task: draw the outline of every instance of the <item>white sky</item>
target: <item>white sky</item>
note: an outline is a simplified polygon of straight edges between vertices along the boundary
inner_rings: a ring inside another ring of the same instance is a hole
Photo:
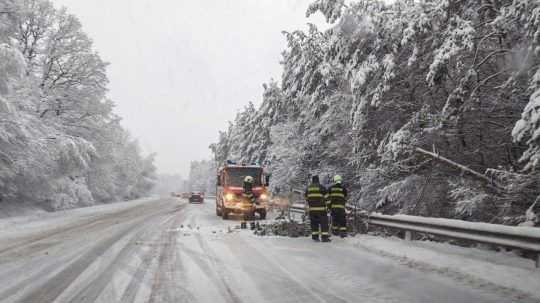
[[[311,0],[65,0],[53,0],[57,7],[66,6],[70,12],[78,16],[87,32],[95,42],[95,47],[106,61],[111,63],[108,72],[110,80],[110,96],[117,104],[116,112],[125,119],[123,123],[140,142],[146,152],[154,152],[158,154],[156,161],[160,173],[180,173],[187,176],[190,161],[210,158],[208,145],[217,140],[218,131],[226,128],[228,120],[232,120],[236,112],[250,101],[259,106],[262,96],[262,84],[271,78],[280,79],[281,69],[279,62],[286,45],[281,30],[305,29],[308,22],[326,26],[321,15],[306,20],[305,12]]]

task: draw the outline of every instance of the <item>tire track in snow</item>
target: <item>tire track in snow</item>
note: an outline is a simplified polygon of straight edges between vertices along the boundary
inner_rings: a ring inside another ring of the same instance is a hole
[[[269,287],[266,284],[267,280],[260,281],[261,276],[267,279],[272,278],[272,283],[270,287],[279,289],[281,291],[286,291],[288,294],[280,297],[289,298],[289,302],[347,302],[334,294],[324,291],[320,284],[312,285],[317,277],[310,277],[310,281],[302,281],[294,274],[290,270],[292,269],[287,269],[274,258],[270,258],[263,254],[251,244],[240,237],[236,237],[233,239],[239,243],[227,243],[232,251],[239,255],[246,255],[250,258],[260,260],[256,263],[265,264],[275,274],[271,275],[259,275],[260,269],[250,266],[244,265],[245,270],[249,272],[256,272],[253,276],[260,278],[255,280],[263,287]]]
[[[148,272],[150,267],[152,264],[154,259],[154,255],[158,251],[156,247],[152,246],[147,253],[141,256],[141,262],[134,272],[130,281],[130,282],[124,291],[119,303],[129,303],[134,302],[137,295],[143,283],[144,279]]]
[[[158,261],[158,267],[154,277],[149,300],[149,303],[163,302],[167,303],[172,302],[176,303],[181,302],[194,302],[195,298],[190,291],[183,287],[179,284],[178,273],[183,271],[183,267],[179,256],[177,253],[177,242],[178,232],[177,227],[184,221],[185,213],[179,213],[174,219],[172,223],[162,232],[160,237],[162,245]]]
[[[123,232],[115,234],[115,235],[104,240],[85,254],[81,255],[75,262],[69,265],[63,270],[52,278],[47,280],[47,282],[36,290],[24,296],[20,301],[23,302],[53,302],[76,278],[98,258],[102,255],[115,243],[125,236]],[[125,231],[130,230],[127,227]]]
[[[274,293],[275,297],[268,296],[265,301],[278,302],[345,302],[339,298],[334,297],[330,294],[321,293],[320,289],[311,289],[299,283],[289,274],[276,267],[269,268],[266,264],[273,264],[257,251],[246,245],[244,241],[238,243],[239,239],[236,234],[224,240],[229,250],[241,260],[249,260],[249,262],[242,262],[236,268],[232,268],[231,264],[222,259],[216,254],[216,250],[209,246],[207,239],[204,235],[195,232],[195,238],[200,246],[200,251],[194,249],[182,243],[180,247],[183,253],[187,254],[204,274],[213,281],[227,302],[242,302],[240,295],[234,291],[235,284],[231,284],[230,279],[227,279],[227,273],[232,270],[237,270],[248,275],[250,280],[254,281],[259,286],[265,296],[275,290],[280,293]],[[216,219],[212,216],[211,224]],[[195,223],[192,219],[189,223]],[[206,212],[202,214],[206,216]]]
[[[223,263],[217,261],[219,259],[213,249],[211,249],[207,243],[198,232],[195,237],[202,251],[207,252],[208,256],[209,256],[207,266],[200,267],[206,272],[209,277],[212,276],[221,284],[224,291],[225,291],[226,297],[228,297],[232,303],[238,303],[242,302],[238,294],[235,293],[226,278],[224,274],[227,271]]]
[[[38,284],[37,288],[44,287],[39,285],[44,277],[52,277],[51,279],[55,278],[63,273],[66,269],[59,270],[59,268],[64,268],[67,266],[72,266],[81,260],[81,255],[88,254],[88,251],[95,247],[88,246],[78,251],[67,258],[63,258],[53,259],[52,263],[37,271],[32,272],[31,263],[29,270],[30,274],[31,275],[10,288],[0,293],[0,297],[7,298],[13,296],[27,288],[31,288]],[[24,268],[15,268],[13,275],[18,271],[24,270]],[[51,259],[42,260],[46,262]],[[35,292],[39,290],[34,290]]]
[[[130,281],[124,292],[120,301],[122,303],[127,303],[134,302],[137,294],[139,291],[150,268],[153,263],[155,256],[160,254],[161,244],[161,235],[162,231],[159,232],[157,237],[153,238],[150,242],[155,242],[159,245],[152,245],[146,253],[141,256],[141,262],[134,272]],[[161,227],[163,227],[164,223]]]
[[[135,254],[140,249],[131,243],[141,241],[147,236],[151,235],[173,217],[166,218],[164,222],[160,222],[155,224],[154,220],[156,220],[155,216],[158,216],[157,220],[161,219],[161,213],[150,218],[144,220],[149,222],[145,222],[135,230],[127,243],[110,263],[103,272],[99,274],[93,279],[70,300],[73,302],[82,303],[86,302],[91,303],[96,301],[103,291],[108,285],[118,271],[126,267],[125,260],[130,260]]]
[[[33,284],[47,276],[51,275],[51,273],[55,273],[60,268],[66,264],[70,264],[79,257],[79,253],[74,253],[66,259],[61,259],[49,264],[40,270],[32,274],[28,277],[18,282],[10,288],[6,289],[0,293],[0,298],[7,299],[28,288],[33,286]],[[24,268],[20,269],[24,271]]]
[[[207,211],[213,211],[206,204],[200,206],[191,208],[192,211],[186,219],[184,225],[191,230],[190,239],[194,239],[193,245],[199,247],[200,251],[187,247],[187,243],[178,242],[179,253],[189,257],[189,258],[197,268],[201,270],[205,277],[209,279],[216,288],[220,294],[220,300],[227,302],[238,303],[242,301],[239,295],[234,291],[225,275],[226,269],[222,261],[217,256],[214,250],[208,245],[198,229],[199,225],[205,223],[210,224],[215,223],[216,218]]]
[[[189,256],[191,259],[197,266],[206,276],[208,278],[213,281],[218,288],[220,292],[225,296],[222,297],[228,299],[227,301],[235,303],[242,302],[238,295],[232,290],[222,273],[220,273],[216,266],[220,261],[215,255],[210,253],[204,254],[194,250],[186,247],[182,244],[180,244],[180,248],[182,252]]]
[[[106,214],[88,219],[83,222],[78,222],[63,226],[58,227],[48,231],[41,232],[36,235],[26,236],[18,240],[13,240],[17,243],[0,249],[0,257],[1,255],[0,264],[10,261],[9,257],[12,256],[17,257],[24,256],[25,252],[36,253],[57,244],[62,243],[62,241],[55,241],[50,245],[42,245],[38,242],[45,240],[50,240],[57,237],[61,240],[64,235],[68,236],[75,233],[83,233],[94,227],[105,228],[116,224],[124,218],[129,218],[134,214],[144,214],[145,209],[149,211],[157,207],[154,205],[147,205],[139,206],[139,205],[132,208],[122,210],[117,212]]]
[[[102,225],[97,225],[93,224],[91,228],[84,230],[85,237],[80,237],[80,232],[76,233],[78,230],[69,229],[65,231],[63,242],[59,240],[58,246],[62,246],[62,250],[58,247],[57,257],[54,253],[42,252],[38,255],[37,252],[31,252],[32,256],[23,255],[11,260],[22,264],[19,266],[15,266],[11,269],[2,272],[2,276],[12,276],[17,277],[22,272],[26,273],[23,279],[13,286],[4,290],[0,293],[0,297],[7,298],[21,291],[25,288],[33,287],[35,284],[39,284],[43,277],[49,277],[61,271],[60,269],[72,263],[79,255],[84,253],[92,247],[87,243],[91,236],[116,225],[119,219],[116,217],[114,223],[108,222]],[[125,224],[138,218],[132,218],[126,221],[121,223]],[[21,261],[32,257],[28,262],[21,263]],[[143,209],[143,215],[147,209]],[[139,213],[138,217],[142,217]]]
[[[82,273],[94,262],[115,244],[143,223],[148,217],[148,211],[145,207],[141,209],[137,207],[138,211],[131,209],[135,217],[128,219],[124,222],[122,227],[111,236],[102,239],[87,251],[76,257],[64,268],[35,289],[26,294],[18,301],[23,302],[52,302],[62,294],[76,279]],[[165,212],[162,210],[155,212],[149,216],[157,216]],[[108,228],[112,225],[106,224],[101,230]],[[115,216],[116,220],[123,220]]]

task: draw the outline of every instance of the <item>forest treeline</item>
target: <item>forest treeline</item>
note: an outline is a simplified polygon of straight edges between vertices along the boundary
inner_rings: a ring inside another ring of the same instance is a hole
[[[120,117],[114,113],[114,103],[106,97],[108,82],[106,71],[107,65],[93,47],[92,41],[83,30],[80,21],[64,9],[56,9],[49,0],[0,0],[0,205],[30,205],[52,210],[137,198],[147,193],[152,186],[155,172],[152,155],[143,157],[138,144],[120,124]]]
[[[343,175],[352,191],[351,202],[359,202],[363,208],[385,212],[454,218],[509,224],[516,224],[526,221],[540,192],[539,174],[540,156],[540,2],[535,0],[401,1],[388,5],[381,1],[316,0],[309,6],[307,14],[322,13],[332,26],[329,30],[321,31],[311,24],[306,31],[284,32],[288,45],[282,57],[283,74],[281,79],[264,85],[262,104],[258,109],[251,103],[240,112],[211,147],[217,164],[227,160],[270,162],[274,191],[305,186],[310,174],[319,174],[325,179],[337,173]]]

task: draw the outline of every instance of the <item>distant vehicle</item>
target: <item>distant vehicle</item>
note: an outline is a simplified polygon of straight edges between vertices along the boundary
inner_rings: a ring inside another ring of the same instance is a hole
[[[171,191],[171,196],[174,197],[181,197],[181,194],[180,193],[172,192]]]
[[[182,192],[181,197],[185,199],[189,199],[191,195],[191,193],[186,192],[184,193],[183,194]]]
[[[189,202],[192,203],[204,203],[204,194],[202,193],[191,193],[189,198]]]
[[[217,175],[216,206],[216,215],[222,217],[225,221],[231,213],[241,214],[250,219],[254,219],[257,213],[260,219],[266,219],[267,210],[269,199],[268,188],[270,179],[269,175],[266,175],[262,166],[254,164],[250,165],[240,165],[228,160],[225,165],[218,170]],[[244,202],[242,197],[243,187],[243,181],[246,176],[251,176],[254,180],[253,189],[256,199],[256,204]]]

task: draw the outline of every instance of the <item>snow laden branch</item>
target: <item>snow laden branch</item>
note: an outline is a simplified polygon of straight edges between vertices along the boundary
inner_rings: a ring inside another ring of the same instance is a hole
[[[319,11],[326,17],[327,22],[332,23],[336,22],[341,16],[342,10],[347,7],[344,0],[317,0],[309,6],[306,16],[309,17],[313,14]]]
[[[494,180],[485,175],[463,165],[455,162],[449,159],[444,157],[437,153],[428,151],[424,149],[416,147],[415,150],[417,152],[431,157],[452,166],[462,171],[470,174],[475,177],[480,179],[500,189],[500,187]]]

